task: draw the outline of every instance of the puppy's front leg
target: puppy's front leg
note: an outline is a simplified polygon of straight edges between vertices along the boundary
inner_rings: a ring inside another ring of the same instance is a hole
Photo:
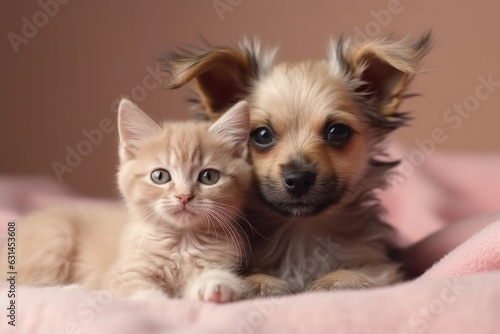
[[[289,283],[279,278],[262,273],[254,273],[243,278],[246,283],[246,298],[271,297],[281,296],[283,295],[292,294],[293,290],[289,284]]]
[[[362,289],[369,288],[374,286],[373,284],[365,275],[355,271],[349,270],[341,269],[328,274],[312,282],[306,287],[306,291],[334,291],[341,290],[358,289]]]
[[[403,275],[400,270],[400,265],[396,263],[388,263],[375,266],[369,266],[353,269],[340,269],[326,275],[312,282],[306,287],[306,291],[335,291],[342,290],[361,289],[384,286],[396,283],[403,280]]]

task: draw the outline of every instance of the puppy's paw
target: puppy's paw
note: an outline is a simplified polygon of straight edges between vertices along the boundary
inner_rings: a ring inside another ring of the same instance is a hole
[[[231,273],[223,270],[211,270],[203,273],[199,276],[193,279],[188,285],[184,297],[191,300],[198,300],[207,302],[224,303],[239,300],[242,298],[242,285],[240,279]]]
[[[364,289],[369,288],[377,286],[372,282],[363,274],[348,270],[338,270],[334,272],[326,275],[312,282],[306,287],[306,291],[330,291],[349,290]]]
[[[292,294],[293,290],[288,282],[276,277],[261,273],[256,273],[247,276],[244,278],[246,285],[246,294],[247,298],[274,297]]]
[[[165,299],[169,298],[161,291],[156,289],[149,289],[145,290],[140,290],[133,293],[129,296],[130,299],[137,300],[150,300],[148,301]]]

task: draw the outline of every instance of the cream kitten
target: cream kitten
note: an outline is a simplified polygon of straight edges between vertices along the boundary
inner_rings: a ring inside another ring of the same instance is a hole
[[[111,290],[124,295],[160,297],[164,295],[219,302],[225,302],[240,298],[243,293],[241,281],[236,275],[246,256],[247,245],[242,226],[237,224],[242,215],[239,210],[250,186],[251,168],[247,160],[247,143],[249,135],[249,112],[245,102],[239,103],[224,117],[213,124],[187,122],[177,123],[165,123],[162,129],[132,103],[124,99],[119,108],[120,164],[118,176],[119,187],[125,199],[132,221],[125,229],[120,250],[120,257],[105,281]]]
[[[118,184],[127,208],[53,208],[32,214],[26,218],[18,232],[18,249],[17,268],[20,284],[44,285],[79,284],[90,289],[106,289],[118,295],[140,298],[178,297],[215,302],[226,302],[244,297],[244,288],[241,280],[237,275],[245,264],[249,250],[241,207],[250,187],[251,167],[247,160],[247,143],[249,136],[249,112],[245,102],[238,103],[224,117],[212,124],[197,121],[169,122],[159,126],[130,101],[122,100],[119,107],[120,163],[118,175]],[[6,257],[2,255],[2,268]]]

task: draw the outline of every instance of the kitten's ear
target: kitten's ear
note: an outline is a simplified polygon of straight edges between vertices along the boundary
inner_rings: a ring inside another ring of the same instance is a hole
[[[247,101],[241,101],[236,104],[221,117],[209,128],[209,132],[214,133],[230,143],[234,143],[235,147],[242,149],[246,149],[250,134],[250,113]]]
[[[350,41],[341,39],[330,51],[330,61],[333,67],[359,80],[360,84],[355,90],[377,104],[379,113],[387,117],[396,116],[397,108],[404,97],[403,93],[411,77],[415,74],[421,72],[420,63],[422,59],[431,49],[431,35],[428,33],[415,42],[409,42],[405,39],[401,40],[394,40],[390,38],[385,38],[357,44]]]
[[[155,135],[161,131],[161,127],[141,110],[140,108],[128,99],[121,99],[118,109],[118,125],[120,145],[120,159],[122,163],[135,158],[138,145],[145,138]]]

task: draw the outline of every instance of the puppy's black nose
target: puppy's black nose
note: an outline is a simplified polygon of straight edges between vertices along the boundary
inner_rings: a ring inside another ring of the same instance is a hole
[[[284,184],[286,188],[290,194],[296,197],[300,197],[308,192],[315,182],[316,174],[308,171],[299,171],[295,170],[293,171],[289,171],[284,174]]]

